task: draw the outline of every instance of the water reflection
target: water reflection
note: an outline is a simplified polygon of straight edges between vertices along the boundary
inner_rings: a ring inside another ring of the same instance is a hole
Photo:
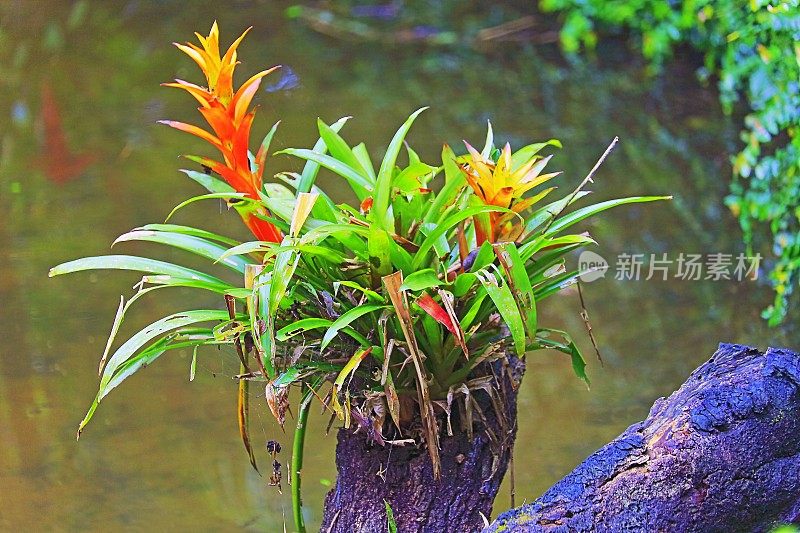
[[[660,79],[647,79],[622,49],[604,48],[600,66],[563,66],[553,49],[508,44],[479,53],[456,48],[395,50],[330,40],[284,18],[280,2],[239,2],[223,13],[214,2],[195,2],[189,10],[180,2],[12,2],[0,6],[0,114],[0,210],[0,332],[0,449],[0,530],[32,525],[55,530],[96,529],[107,523],[130,529],[280,529],[291,503],[251,471],[237,435],[235,417],[235,354],[210,350],[200,354],[197,380],[188,384],[188,353],[166,357],[112,394],[78,444],[73,433],[96,389],[94,370],[121,291],[135,283],[136,275],[84,275],[47,281],[47,268],[69,258],[104,253],[116,235],[143,223],[161,220],[178,201],[199,191],[177,172],[179,154],[204,149],[200,144],[153,124],[156,119],[192,114],[183,98],[157,86],[160,81],[192,76],[194,67],[170,46],[218,18],[225,34],[233,35],[252,23],[256,28],[244,45],[242,71],[273,63],[291,65],[260,98],[259,128],[283,119],[275,147],[312,144],[317,114],[326,120],[355,114],[344,137],[386,143],[397,124],[418,105],[432,105],[410,137],[423,158],[434,159],[443,141],[456,145],[464,138],[478,142],[490,117],[502,142],[561,137],[566,149],[552,163],[566,170],[562,188],[580,179],[614,134],[622,137],[621,147],[597,176],[597,195],[603,198],[638,193],[675,193],[674,203],[620,210],[586,228],[603,244],[605,257],[620,253],[739,252],[737,224],[721,208],[729,173],[725,159],[737,130],[720,117],[716,95],[695,85],[688,57]],[[592,391],[586,391],[561,355],[532,353],[521,399],[519,447],[516,454],[518,498],[532,498],[633,421],[642,418],[655,397],[671,392],[720,340],[798,346],[798,334],[791,327],[767,332],[758,316],[770,292],[754,283],[664,281],[617,282],[609,277],[586,286],[585,295],[606,362],[604,369],[591,360]],[[323,496],[333,476],[334,438],[323,435],[327,419],[318,414],[303,471],[309,523],[318,524]],[[141,304],[126,328],[131,332],[154,316],[189,307],[220,304],[213,297],[175,290]],[[549,300],[540,310],[544,323],[578,332],[583,328],[575,294]],[[208,216],[208,205],[186,210],[178,221],[244,237],[237,216]],[[272,437],[284,442],[283,463],[288,462],[289,438],[272,422],[265,409],[255,410],[254,439],[261,446]],[[154,248],[131,243],[124,252],[145,253]],[[275,159],[267,171],[297,163]],[[173,251],[173,259],[191,266],[193,260]],[[497,507],[507,506],[506,490]]]

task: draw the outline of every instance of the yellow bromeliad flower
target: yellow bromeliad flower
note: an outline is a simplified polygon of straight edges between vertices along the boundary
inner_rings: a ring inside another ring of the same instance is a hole
[[[250,131],[256,110],[250,110],[250,105],[259,87],[262,78],[279,67],[262,71],[249,78],[238,90],[234,91],[233,74],[237,63],[237,48],[248,32],[249,28],[230,46],[224,56],[220,56],[218,27],[215,21],[207,38],[196,32],[200,46],[191,43],[175,45],[197,63],[206,78],[207,88],[179,79],[163,85],[184,89],[200,103],[199,110],[212,129],[211,133],[195,125],[174,121],[159,121],[165,124],[197,136],[213,145],[221,152],[224,162],[220,162],[206,158],[192,158],[220,174],[227,183],[237,191],[245,193],[252,200],[260,200],[267,150],[262,147],[255,155],[255,165],[251,165],[249,154]],[[262,218],[269,214],[262,206],[236,206],[246,224],[259,239],[280,243],[282,236],[278,229]]]
[[[459,166],[476,196],[485,204],[511,209],[514,213],[490,213],[486,216],[475,216],[475,223],[477,246],[486,241],[495,242],[516,240],[524,228],[523,224],[515,223],[516,216],[549,194],[555,188],[548,188],[528,198],[523,198],[524,194],[561,173],[540,174],[551,157],[532,156],[527,162],[514,166],[510,144],[505,145],[497,162],[484,157],[468,143],[465,143],[470,156]]]
[[[191,43],[182,44],[172,43],[195,61],[206,76],[208,91],[201,89],[199,101],[203,104],[207,94],[212,94],[224,105],[228,105],[233,97],[233,73],[237,63],[237,48],[251,28],[247,29],[228,49],[224,56],[220,57],[219,40],[219,32],[216,20],[212,26],[208,37],[204,37],[195,31],[196,36],[200,42],[201,47]]]

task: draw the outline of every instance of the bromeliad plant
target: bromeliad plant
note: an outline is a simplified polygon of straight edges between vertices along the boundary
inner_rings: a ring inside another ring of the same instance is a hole
[[[169,245],[208,259],[210,268],[232,271],[232,279],[153,259],[123,254],[82,258],[52,268],[50,276],[92,269],[118,269],[145,272],[137,291],[128,301],[121,300],[101,362],[99,391],[79,429],[79,435],[107,393],[170,349],[194,348],[193,369],[200,346],[231,345],[239,360],[238,419],[242,439],[254,468],[257,460],[248,434],[248,387],[255,382],[264,388],[269,409],[283,426],[291,387],[301,391],[291,471],[296,527],[303,529],[299,492],[303,442],[311,400],[318,397],[346,426],[360,425],[376,443],[388,444],[401,435],[426,445],[436,476],[439,472],[438,439],[454,404],[463,406],[461,424],[471,432],[470,393],[482,389],[500,404],[488,364],[546,347],[569,355],[578,377],[587,381],[582,355],[567,333],[539,326],[536,306],[577,280],[581,272],[565,267],[571,252],[596,242],[586,233],[567,233],[575,224],[614,206],[665,199],[658,196],[628,197],[570,210],[589,193],[582,189],[592,176],[564,198],[550,200],[555,187],[544,187],[558,173],[543,173],[550,158],[540,155],[544,149],[561,146],[555,139],[513,150],[509,145],[495,149],[491,127],[481,152],[467,144],[465,156],[444,145],[439,165],[426,164],[403,140],[423,108],[413,113],[397,131],[376,168],[364,143],[351,147],[339,134],[347,118],[330,125],[318,120],[320,138],[311,149],[285,149],[278,153],[306,161],[302,173],[277,173],[275,183],[261,183],[274,126],[254,154],[250,152],[251,102],[263,77],[274,69],[259,72],[234,91],[232,79],[240,37],[221,57],[216,23],[207,38],[199,35],[200,45],[177,45],[199,64],[206,77],[206,88],[181,80],[166,85],[182,88],[195,97],[212,133],[188,123],[165,123],[203,138],[221,152],[221,160],[188,156],[206,171],[182,171],[210,191],[177,206],[208,198],[223,198],[237,210],[257,240],[241,243],[206,230],[171,224],[150,224],[124,234],[114,242],[147,241]],[[118,330],[131,305],[144,295],[166,287],[191,287],[220,294],[220,309],[189,310],[158,319],[112,351]],[[358,205],[337,204],[315,183],[321,168],[348,183]]]

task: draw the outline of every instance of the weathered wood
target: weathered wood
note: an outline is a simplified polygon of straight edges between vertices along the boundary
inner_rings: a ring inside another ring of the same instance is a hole
[[[483,516],[491,517],[492,505],[507,467],[516,432],[516,413],[517,391],[511,384],[510,373],[518,384],[525,365],[514,357],[508,371],[498,362],[494,363],[495,385],[505,405],[502,421],[497,418],[487,394],[482,391],[474,392],[475,417],[479,419],[478,406],[485,416],[484,423],[478,423],[471,440],[458,423],[459,415],[454,411],[452,415],[453,436],[447,436],[444,417],[439,417],[440,439],[441,478],[434,481],[430,457],[423,446],[381,446],[369,441],[366,432],[341,429],[338,435],[336,458],[338,473],[336,484],[326,498],[321,532],[356,533],[386,533],[387,517],[384,500],[391,506],[400,533],[476,532],[485,525]]]
[[[712,358],[693,373],[682,387],[668,398],[656,401],[646,421],[634,424],[612,442],[600,449],[534,502],[502,514],[484,533],[517,532],[563,532],[686,531],[719,532],[767,530],[775,521],[800,521],[800,355],[789,350],[769,349],[764,353],[746,346],[722,344]]]

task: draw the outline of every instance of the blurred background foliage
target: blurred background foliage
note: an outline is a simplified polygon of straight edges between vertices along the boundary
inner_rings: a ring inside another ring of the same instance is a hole
[[[630,30],[633,42],[656,71],[672,57],[677,47],[688,45],[704,54],[704,66],[697,71],[702,80],[716,79],[725,113],[732,113],[737,102],[744,100],[747,106],[736,154],[732,156],[733,182],[726,203],[739,220],[748,249],[764,250],[764,239],[767,227],[772,236],[771,255],[775,256],[770,275],[776,294],[774,303],[764,310],[763,315],[773,326],[786,318],[789,300],[800,274],[800,2],[796,0],[686,0],[679,2],[664,0],[605,1],[601,0],[539,0],[542,11],[562,13],[561,43],[567,53],[577,53],[582,46],[594,50],[599,36]]]

